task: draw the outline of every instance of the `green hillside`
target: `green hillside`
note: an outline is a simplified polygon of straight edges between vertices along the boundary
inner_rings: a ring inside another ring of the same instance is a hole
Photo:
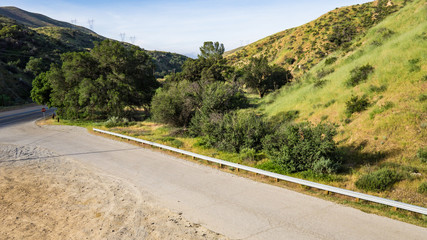
[[[355,181],[363,175],[382,169],[391,169],[400,172],[402,180],[390,191],[382,193],[383,196],[425,206],[427,203],[425,195],[419,193],[421,184],[427,181],[427,120],[427,4],[425,0],[413,0],[399,11],[390,15],[377,25],[370,29],[361,37],[349,43],[354,47],[332,53],[291,85],[283,88],[279,91],[269,95],[261,101],[258,110],[270,117],[290,112],[298,112],[297,121],[307,120],[316,123],[328,120],[338,126],[338,141],[345,156],[343,161],[350,170],[345,181],[337,185],[356,190]],[[352,114],[348,111],[352,103],[362,107]],[[357,95],[358,101],[349,101]],[[368,78],[363,79],[364,72]]]
[[[0,15],[4,16],[8,18],[13,19],[19,24],[34,28],[45,27],[58,27],[76,29],[83,32],[90,34],[95,34],[94,32],[86,28],[65,22],[55,20],[41,14],[34,13],[23,10],[15,7],[10,6],[8,7],[0,7]]]
[[[87,51],[94,47],[94,41],[100,42],[107,38],[97,34],[86,28],[55,20],[47,17],[40,14],[32,13],[13,7],[0,7],[0,106],[4,106],[23,103],[31,101],[29,97],[32,81],[37,74],[48,69],[51,63],[57,63],[60,58],[60,54],[67,52],[82,51]],[[152,56],[156,67],[155,72],[155,77],[162,77],[166,74],[173,71],[180,72],[182,63],[188,58],[182,55],[173,53],[154,51],[146,51]]]
[[[270,62],[282,66],[291,71],[295,76],[299,76],[315,65],[321,60],[338,49],[350,50],[358,47],[351,44],[352,40],[360,37],[364,35],[367,29],[373,26],[390,14],[400,9],[403,5],[403,1],[391,1],[381,0],[363,4],[338,8],[323,15],[317,19],[301,26],[283,31],[267,37],[244,47],[226,52],[225,55],[229,62],[234,65],[241,66],[247,63],[250,57],[256,57],[262,55],[267,56]]]

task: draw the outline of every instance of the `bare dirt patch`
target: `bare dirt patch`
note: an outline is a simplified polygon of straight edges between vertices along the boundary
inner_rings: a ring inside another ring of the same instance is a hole
[[[29,146],[0,145],[0,239],[224,239],[226,238],[209,230],[197,224],[191,223],[182,218],[181,214],[172,212],[156,205],[155,201],[146,193],[141,192],[135,187],[125,181],[105,174],[82,164],[69,158],[59,157],[45,149]]]

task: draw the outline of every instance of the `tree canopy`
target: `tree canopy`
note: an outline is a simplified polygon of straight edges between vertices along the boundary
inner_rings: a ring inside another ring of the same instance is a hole
[[[248,65],[243,68],[243,75],[241,79],[246,86],[247,87],[257,91],[260,97],[263,97],[268,91],[277,89],[289,82],[293,78],[290,72],[276,65],[270,66],[268,63],[268,59],[264,56],[258,57],[260,58],[252,57]]]
[[[39,76],[40,80],[35,82],[32,97],[34,101],[41,103],[50,103],[50,105],[58,108],[58,114],[66,118],[85,118],[94,119],[115,116],[119,117],[124,116],[137,107],[148,107],[158,85],[153,75],[154,66],[151,58],[141,49],[135,46],[125,46],[118,42],[110,40],[106,40],[100,43],[96,43],[94,48],[89,52],[74,52],[61,55],[62,66],[53,66],[45,75]],[[51,87],[50,102],[45,99],[46,90],[41,91],[48,83]],[[38,84],[42,81],[46,84]]]

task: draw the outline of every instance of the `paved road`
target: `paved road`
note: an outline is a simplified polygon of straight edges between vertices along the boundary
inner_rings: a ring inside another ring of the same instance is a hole
[[[44,116],[50,116],[55,110],[55,108],[50,108],[50,109],[45,106],[33,106],[34,107],[23,108],[25,109],[20,109],[4,112],[0,112],[0,128],[3,127],[21,123],[26,122],[40,118]],[[44,107],[47,111],[43,114],[41,110]]]
[[[175,211],[182,212],[184,217],[193,223],[199,223],[212,230],[234,239],[401,239],[426,239],[427,229],[359,211],[354,209],[281,188],[253,181],[180,159],[158,152],[140,148],[126,143],[88,134],[85,129],[66,126],[37,126],[32,122],[24,122],[0,128],[0,143],[9,143],[23,145],[35,145],[50,149],[59,155],[73,158],[102,170],[108,173],[127,180],[142,191],[150,193],[161,205]]]

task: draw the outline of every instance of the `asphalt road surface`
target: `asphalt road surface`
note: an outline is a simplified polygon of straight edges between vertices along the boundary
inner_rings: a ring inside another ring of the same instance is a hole
[[[32,107],[21,109],[4,112],[0,112],[0,128],[24,122],[26,122],[40,118],[45,117],[51,116],[55,111],[55,108],[49,108],[45,106],[35,106],[33,107]],[[47,109],[45,113],[42,112],[42,108],[43,108]]]
[[[427,239],[427,229],[375,215],[362,212],[358,210],[281,188],[257,182],[167,155],[163,153],[142,148],[87,133],[86,129],[66,126],[37,126],[30,120],[37,116],[35,112],[33,117],[26,117],[12,124],[6,123],[0,127],[0,143],[24,145],[34,145],[49,149],[61,156],[66,156],[95,167],[107,173],[124,179],[136,186],[142,191],[151,193],[159,204],[174,211],[181,212],[186,219],[192,222],[201,224],[209,229],[222,234],[232,239],[391,239]],[[3,113],[0,117],[10,119]]]

